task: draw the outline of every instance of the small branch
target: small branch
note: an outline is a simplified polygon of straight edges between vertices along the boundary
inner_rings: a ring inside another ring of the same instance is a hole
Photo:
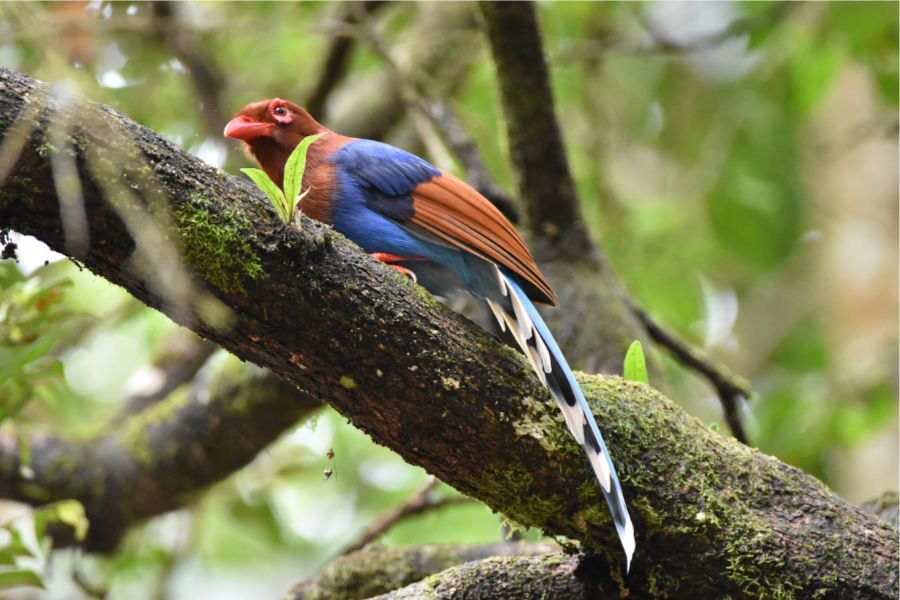
[[[432,479],[404,504],[394,508],[380,516],[361,534],[359,538],[344,549],[339,556],[343,556],[358,551],[377,539],[401,521],[420,514],[449,506],[473,502],[470,498],[459,496],[439,498],[434,498],[432,493],[439,483],[437,479]]]
[[[705,377],[714,387],[720,400],[726,421],[734,437],[744,444],[749,444],[741,414],[741,401],[753,397],[749,382],[742,377],[729,371],[724,365],[714,363],[699,350],[689,345],[655,321],[631,299],[628,300],[629,308],[640,321],[652,339],[671,353],[676,360]]]
[[[433,94],[443,96],[451,94],[463,81],[473,61],[478,57],[479,37],[470,7],[464,3],[438,2],[415,4],[415,19],[407,29],[409,33],[397,39],[391,46],[391,54],[404,72],[415,73],[431,82]],[[329,124],[334,130],[357,137],[382,140],[409,114],[392,75],[386,69],[373,77],[357,77],[332,93],[329,109]],[[359,24],[351,26],[341,25],[333,32],[358,38],[362,35]]]
[[[285,600],[361,600],[407,586],[428,576],[459,564],[495,556],[538,555],[559,550],[554,543],[534,543],[482,545],[429,545],[409,547],[387,547],[377,544],[370,545],[359,551],[337,558],[312,576],[298,584],[285,596]]]

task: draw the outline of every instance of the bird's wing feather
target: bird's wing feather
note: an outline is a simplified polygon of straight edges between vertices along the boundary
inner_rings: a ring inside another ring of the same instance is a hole
[[[514,228],[498,209],[472,187],[450,174],[443,174],[417,186],[412,192],[414,214],[409,220],[423,229],[461,248],[501,265],[522,279],[535,301],[553,305],[557,303],[555,294],[539,270],[533,257]]]
[[[411,225],[459,249],[500,265],[517,276],[535,301],[553,305],[557,303],[555,294],[539,270],[533,257],[514,228],[498,209],[472,187],[452,175],[441,171],[419,157],[386,144],[365,140],[356,140],[340,149],[338,163],[367,189],[365,206],[405,226]]]

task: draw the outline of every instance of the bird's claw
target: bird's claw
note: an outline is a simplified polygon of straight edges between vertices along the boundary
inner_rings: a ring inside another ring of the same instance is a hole
[[[416,274],[408,268],[394,263],[399,262],[413,261],[425,259],[421,257],[406,257],[383,252],[374,252],[369,254],[373,258],[383,263],[387,266],[410,278],[414,283],[418,283]]]

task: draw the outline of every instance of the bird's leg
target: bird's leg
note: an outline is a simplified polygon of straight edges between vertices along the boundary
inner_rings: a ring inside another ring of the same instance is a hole
[[[396,270],[410,278],[413,282],[417,283],[417,277],[413,271],[403,266],[394,263],[400,262],[419,261],[427,260],[421,256],[406,257],[389,253],[381,252],[374,252],[369,254],[375,259],[384,263],[391,268]]]

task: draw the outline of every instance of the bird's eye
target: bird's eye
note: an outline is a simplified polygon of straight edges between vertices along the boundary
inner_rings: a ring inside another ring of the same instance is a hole
[[[274,114],[279,116],[283,116],[287,114],[287,111],[285,107],[281,106],[274,108]]]

